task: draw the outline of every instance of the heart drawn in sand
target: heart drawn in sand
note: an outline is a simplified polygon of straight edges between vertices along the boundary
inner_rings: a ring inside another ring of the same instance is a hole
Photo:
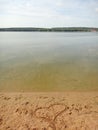
[[[65,104],[57,103],[53,103],[55,104],[52,104],[47,107],[39,107],[35,109],[34,114],[36,118],[44,120],[46,123],[47,121],[49,125],[47,129],[49,128],[50,130],[50,128],[54,130],[56,130],[55,121],[57,118],[59,116],[68,109],[67,105],[66,107]]]

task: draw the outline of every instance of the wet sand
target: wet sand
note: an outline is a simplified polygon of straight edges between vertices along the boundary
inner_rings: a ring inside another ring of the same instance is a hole
[[[18,93],[0,93],[0,130],[98,130],[98,92],[65,92],[61,93],[57,92],[53,92],[41,93],[43,92],[38,93],[34,92],[32,93],[28,93],[24,92],[20,93],[16,92]]]

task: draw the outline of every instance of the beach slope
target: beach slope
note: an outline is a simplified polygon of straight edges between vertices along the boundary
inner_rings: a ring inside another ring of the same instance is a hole
[[[31,93],[27,93],[24,92],[20,93],[0,93],[0,130],[98,130],[98,92],[67,92],[61,93],[57,92],[37,93],[35,92]]]

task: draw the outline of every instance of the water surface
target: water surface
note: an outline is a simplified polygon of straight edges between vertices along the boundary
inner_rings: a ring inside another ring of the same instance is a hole
[[[94,90],[98,90],[98,33],[86,33],[88,32],[82,33],[84,32],[80,33],[79,32],[75,33],[63,33],[42,32],[0,32],[0,91],[56,91],[75,90],[79,91]]]

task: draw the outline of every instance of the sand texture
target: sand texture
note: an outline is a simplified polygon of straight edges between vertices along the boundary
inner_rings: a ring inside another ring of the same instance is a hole
[[[0,130],[98,130],[98,92],[67,92],[61,93],[57,92],[53,93],[28,93],[22,92],[24,93],[0,93]]]

